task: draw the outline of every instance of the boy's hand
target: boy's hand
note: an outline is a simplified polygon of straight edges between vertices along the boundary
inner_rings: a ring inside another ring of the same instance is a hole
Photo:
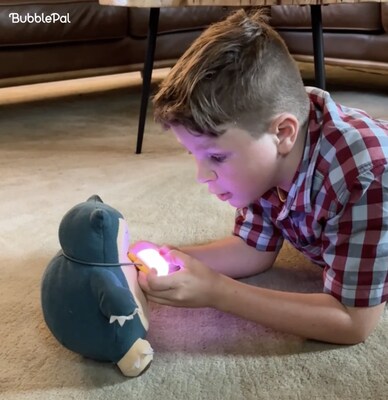
[[[149,300],[158,303],[166,305],[188,307],[210,307],[214,306],[214,292],[216,285],[219,280],[220,274],[212,270],[196,259],[186,254],[174,249],[168,251],[164,246],[165,253],[161,253],[168,263],[178,266],[180,270],[166,276],[157,276],[156,271],[152,269],[149,274],[139,273],[139,283],[141,287],[146,293]]]

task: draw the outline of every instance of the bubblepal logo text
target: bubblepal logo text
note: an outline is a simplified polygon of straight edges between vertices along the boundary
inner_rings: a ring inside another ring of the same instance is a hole
[[[47,14],[43,13],[37,13],[29,14],[31,13],[24,14],[14,13],[10,13],[8,18],[11,18],[12,23],[18,24],[19,23],[24,24],[31,23],[44,24],[59,23],[66,24],[71,23],[69,13],[61,15],[62,14],[56,13]]]

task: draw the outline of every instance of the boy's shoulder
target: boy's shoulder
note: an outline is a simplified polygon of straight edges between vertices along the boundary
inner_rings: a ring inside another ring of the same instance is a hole
[[[315,175],[320,177],[324,186],[329,187],[334,196],[340,196],[341,192],[348,191],[362,175],[368,175],[372,180],[376,175],[388,172],[388,121],[374,119],[364,111],[359,109],[348,107],[335,102],[328,92],[315,88],[306,88],[311,104],[309,127],[308,135],[316,161],[315,168]]]
[[[388,137],[388,120],[384,120],[375,118],[362,109],[347,106],[339,103],[334,100],[329,93],[321,89],[313,87],[305,87],[310,100],[310,125],[319,124],[323,132],[326,136],[332,134],[345,139],[351,139],[358,136],[369,135]]]
[[[316,137],[320,150],[320,156],[329,162],[335,162],[344,163],[351,159],[355,165],[372,164],[381,160],[387,160],[388,156],[388,121],[379,120],[372,117],[366,112],[360,109],[345,106],[334,101],[328,92],[315,88],[307,88],[311,103],[310,119],[309,124],[309,132],[310,136]]]

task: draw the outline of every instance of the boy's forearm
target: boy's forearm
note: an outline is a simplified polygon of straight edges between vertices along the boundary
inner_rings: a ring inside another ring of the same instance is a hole
[[[352,317],[347,308],[329,294],[321,293],[308,294],[302,293],[285,292],[251,286],[223,276],[212,294],[213,306],[219,310],[237,315],[243,318],[255,321],[270,328],[310,339],[339,344],[354,344],[363,341],[375,327],[383,309],[384,305],[376,306],[375,310],[369,309],[374,314],[369,322],[364,324]]]
[[[238,236],[232,236],[207,244],[195,246],[190,246],[181,248],[182,251],[199,260],[214,270],[230,277],[235,278],[247,277],[261,272],[271,267],[276,258],[277,253],[266,252],[260,252],[248,245]]]

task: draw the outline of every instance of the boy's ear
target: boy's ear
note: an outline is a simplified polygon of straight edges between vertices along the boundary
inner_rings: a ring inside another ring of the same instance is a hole
[[[297,139],[299,128],[299,123],[297,119],[294,114],[288,113],[283,113],[274,117],[270,125],[270,133],[276,134],[276,140],[279,154],[284,156],[288,154],[292,149]]]

